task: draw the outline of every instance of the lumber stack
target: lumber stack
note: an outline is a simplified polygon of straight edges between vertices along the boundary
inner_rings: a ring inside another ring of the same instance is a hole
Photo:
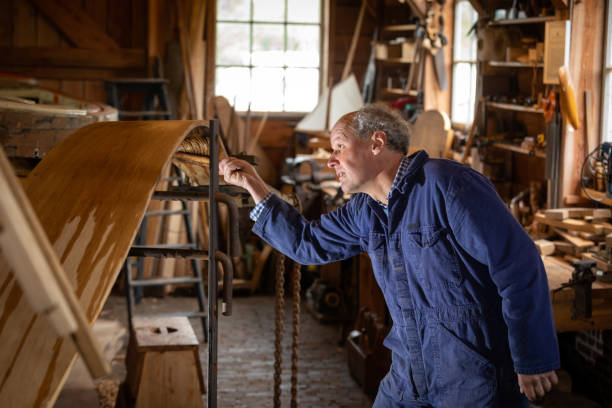
[[[608,208],[560,208],[540,211],[535,216],[534,220],[536,224],[535,243],[542,255],[552,255],[560,257],[567,261],[592,260],[596,262],[596,268],[601,272],[597,275],[602,278],[612,270],[612,223],[610,219],[612,215],[612,210]]]

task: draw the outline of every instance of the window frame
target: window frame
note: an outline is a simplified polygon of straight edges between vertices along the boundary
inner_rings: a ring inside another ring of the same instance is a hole
[[[472,39],[475,51],[474,60],[468,59],[457,59],[459,51],[456,46],[458,38],[461,34],[460,27],[457,23],[458,15],[458,8],[461,3],[466,3],[470,5],[476,15],[476,22],[480,16],[477,10],[473,6],[469,0],[457,0],[454,5],[453,30],[453,47],[451,69],[452,80],[450,92],[451,101],[450,102],[450,117],[453,128],[457,128],[466,129],[470,127],[473,120],[476,101],[477,97],[476,93],[477,91],[476,87],[478,79],[478,66],[477,43],[477,38]],[[470,76],[474,78],[473,89],[470,96],[472,100],[469,104],[468,117],[466,122],[455,120],[454,115],[455,102],[454,98],[457,81],[455,75],[456,67],[460,64],[468,64],[470,68]]]
[[[612,119],[607,113],[611,110],[612,98],[612,6],[610,0],[606,0],[606,5],[604,41],[603,48],[602,81],[601,106],[601,142],[612,142]]]
[[[220,0],[215,0],[217,4],[214,20],[215,26],[215,43],[218,38],[218,23],[238,23],[248,25],[249,29],[249,62],[247,65],[235,64],[219,64],[216,57],[217,53],[215,51],[215,59],[213,67],[215,74],[214,93],[216,96],[217,77],[216,72],[218,68],[229,68],[233,67],[242,68],[247,68],[251,79],[253,68],[262,68],[253,64],[252,58],[253,50],[253,29],[255,25],[280,24],[284,26],[283,35],[283,45],[284,51],[287,51],[287,41],[288,37],[287,30],[288,26],[319,26],[319,65],[316,67],[288,66],[285,62],[282,66],[271,68],[281,68],[284,72],[288,68],[300,68],[317,69],[319,73],[318,90],[317,94],[319,97],[327,82],[329,42],[329,4],[330,0],[318,0],[320,3],[319,23],[295,22],[290,21],[287,14],[288,0],[283,0],[285,5],[285,11],[283,21],[274,21],[254,20],[253,9],[254,11],[253,0],[249,0],[250,14],[248,20],[241,20],[219,19],[218,14]],[[298,118],[311,111],[293,111],[285,110],[285,81],[283,77],[283,110],[255,111],[251,111],[252,116],[256,117],[262,116],[264,112],[267,112],[271,118]],[[236,112],[244,114],[246,110],[236,109]],[[249,100],[251,99],[250,90],[249,91]]]

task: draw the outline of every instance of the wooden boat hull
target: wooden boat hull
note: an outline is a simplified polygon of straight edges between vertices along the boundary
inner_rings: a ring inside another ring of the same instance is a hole
[[[53,149],[30,174],[24,182],[24,188],[40,220],[90,323],[94,322],[101,311],[115,281],[142,219],[161,171],[185,137],[194,132],[199,132],[208,123],[200,121],[150,121],[146,122],[106,122],[91,124],[76,131]],[[52,407],[76,356],[76,351],[71,343],[56,336],[43,318],[37,317],[30,309],[17,282],[0,253],[0,367],[0,407]]]

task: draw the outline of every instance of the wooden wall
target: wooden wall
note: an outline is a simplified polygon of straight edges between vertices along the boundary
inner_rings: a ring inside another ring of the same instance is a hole
[[[146,71],[146,30],[147,0],[2,0],[0,4],[0,72],[38,78],[41,86],[59,90],[72,96],[94,101],[106,101],[103,79],[126,76],[142,76]]]
[[[601,137],[600,120],[603,54],[603,49],[605,42],[605,2],[594,0],[586,0],[574,4],[571,20],[572,25],[570,51],[570,74],[574,85],[579,117],[581,126],[575,131],[570,125],[564,124],[560,170],[560,205],[565,205],[574,201],[573,197],[580,196],[580,171],[582,163],[586,155],[601,143]],[[585,110],[585,91],[588,91],[590,111],[587,117]]]

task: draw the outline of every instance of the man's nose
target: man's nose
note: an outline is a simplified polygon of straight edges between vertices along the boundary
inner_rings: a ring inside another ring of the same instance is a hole
[[[334,153],[333,152],[327,162],[327,166],[330,168],[334,168],[337,164],[338,162],[336,158]]]

